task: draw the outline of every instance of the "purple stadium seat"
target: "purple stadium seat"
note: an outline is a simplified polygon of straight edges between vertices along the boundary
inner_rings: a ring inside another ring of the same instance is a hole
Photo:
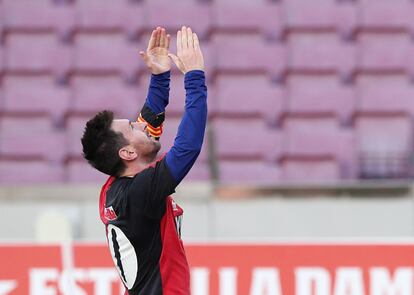
[[[215,31],[232,32],[262,32],[267,35],[275,37],[280,36],[282,29],[282,23],[281,8],[278,4],[259,1],[252,1],[241,3],[237,2],[237,6],[234,1],[220,0],[213,2],[214,15],[215,19],[213,26]]]
[[[264,185],[266,184],[271,185],[280,182],[280,169],[276,164],[272,163],[268,163],[260,161],[219,161],[219,178],[221,183],[226,184],[260,184]]]
[[[333,114],[343,121],[350,119],[355,107],[355,93],[354,89],[341,83],[335,75],[312,75],[291,75],[288,79],[288,99],[287,112],[293,114]]]
[[[72,116],[67,119],[66,126],[66,137],[67,155],[69,159],[78,159],[78,160],[82,158],[82,150],[81,139],[86,123],[90,118],[88,117],[80,117]]]
[[[216,99],[217,111],[221,116],[231,116],[236,117],[255,116],[259,115],[265,118],[270,122],[274,122],[280,115],[283,112],[285,100],[285,94],[283,89],[271,83],[266,75],[219,75],[217,79],[215,88],[212,95]]]
[[[284,71],[286,66],[286,54],[284,46],[273,42],[267,42],[258,34],[214,34],[213,39],[214,52],[216,59],[212,61],[216,71],[220,72],[239,73],[267,73],[275,77],[280,78]]]
[[[164,1],[147,1],[145,4],[146,22],[148,30],[152,30],[154,27],[162,25],[167,28],[171,35],[174,36],[177,29],[181,28],[182,25],[188,25],[203,39],[209,32],[211,24],[211,6],[204,3],[197,3],[196,1],[184,3],[182,1],[173,3],[175,5],[168,5],[168,9],[166,9]]]
[[[3,106],[5,111],[9,113],[32,115],[37,114],[46,114],[58,121],[62,119],[69,107],[70,95],[68,88],[57,86],[54,82],[53,77],[47,76],[34,76],[30,77],[26,76],[10,75],[6,75],[3,80],[3,98],[4,102]]]
[[[289,66],[291,71],[305,73],[338,73],[344,76],[348,76],[352,74],[356,64],[356,52],[354,47],[351,43],[347,43],[339,39],[338,35],[331,33],[316,33],[312,34],[302,33],[293,33],[288,36],[288,41],[291,57]]]
[[[402,33],[399,34],[395,33],[381,34],[375,33],[366,33],[358,35],[358,39],[359,55],[360,59],[358,62],[358,67],[360,71],[372,72],[376,73],[381,72],[410,72],[412,69],[412,64],[413,52],[409,34]]]
[[[80,33],[75,36],[74,47],[74,53],[73,70],[77,73],[82,73],[86,74],[90,73],[95,74],[121,74],[126,78],[131,78],[135,77],[139,70],[139,66],[142,64],[139,60],[139,48],[144,48],[138,44],[128,43],[124,35],[119,33],[95,34]]]
[[[6,160],[4,161],[0,161],[0,184],[7,185],[16,185],[45,184],[50,184],[54,183],[63,182],[64,176],[63,170],[62,166],[58,165],[52,165],[47,162],[43,161],[18,161]]]
[[[160,156],[169,151],[173,144],[178,130],[178,127],[181,121],[181,118],[173,118],[169,117],[167,112],[167,114],[166,119],[163,126],[163,133],[160,139],[161,145],[161,149],[159,153]],[[198,161],[207,162],[208,156],[208,145],[207,134],[204,139],[202,150],[199,156]]]
[[[310,158],[331,157],[336,159],[340,166],[342,176],[349,179],[355,175],[355,150],[354,135],[351,130],[340,128],[338,120],[332,116],[292,116],[285,119],[283,123],[283,132],[284,134],[282,143],[283,147],[283,155],[289,157],[301,157]]]
[[[68,34],[74,28],[75,20],[75,12],[72,6],[64,5],[57,5],[50,1],[37,1],[3,0],[3,18],[4,28],[8,30],[28,32],[37,31],[52,31],[60,33],[64,35]]]
[[[80,159],[69,160],[66,165],[65,170],[66,181],[70,183],[95,183],[103,185],[109,176],[100,172],[89,165],[86,160]]]
[[[386,75],[385,77],[377,76],[358,77],[357,85],[359,101],[360,102],[357,111],[359,113],[377,113],[382,114],[403,113],[414,114],[414,87],[405,76],[396,76]]]
[[[48,117],[7,117],[5,116],[0,119],[0,153],[2,157],[14,159],[40,159],[49,160],[57,162],[61,161],[66,153],[66,149],[64,141],[64,136],[61,132],[54,130]]]
[[[389,30],[412,31],[414,23],[412,18],[414,11],[414,7],[412,2],[405,0],[399,0],[389,1],[385,0],[369,1],[365,0],[358,2],[360,14],[359,27],[363,29],[389,31]]]
[[[183,181],[186,182],[202,181],[206,181],[210,180],[210,173],[209,166],[207,162],[204,162],[199,159],[198,158],[196,162],[194,165]]]
[[[125,85],[118,76],[77,76],[72,79],[73,100],[72,103],[71,111],[77,113],[92,114],[105,109],[111,110],[115,112],[116,117],[122,117],[135,120],[143,104],[144,98],[138,88]]]
[[[71,60],[70,55],[70,48],[59,43],[55,35],[47,33],[37,34],[15,33],[6,36],[5,43],[5,67],[6,71],[14,73],[37,73],[52,73],[58,76],[65,75],[68,71]]]
[[[174,74],[171,76],[170,87],[170,97],[169,104],[166,110],[166,115],[182,115],[184,111],[185,101],[184,76],[180,74]],[[144,75],[147,84],[141,84],[142,86],[147,88],[148,83],[148,79],[146,75]]]
[[[81,31],[91,31],[95,32],[106,31],[125,31],[132,35],[140,32],[145,24],[145,20],[143,8],[141,5],[134,5],[126,0],[116,1],[86,0],[88,1],[78,1],[76,4],[78,21],[77,25],[77,29]]]
[[[281,136],[277,131],[267,127],[263,120],[257,119],[225,119],[217,118],[211,123],[214,131],[216,154],[219,159],[244,160],[257,160],[255,159],[275,160],[279,155],[281,147]]]
[[[320,1],[295,0],[285,1],[286,21],[287,30],[297,30],[308,31],[312,30],[337,31],[347,34],[351,33],[356,28],[357,14],[356,4],[355,6],[353,2],[345,2],[318,0]]]
[[[360,115],[355,120],[355,126],[357,149],[359,154],[360,168],[360,176],[380,178],[387,177],[408,177],[410,173],[411,156],[413,145],[413,129],[411,117],[402,115],[392,115],[388,116],[382,115]]]
[[[281,177],[286,184],[286,182],[307,183],[312,183],[317,184],[335,182],[339,181],[341,178],[339,164],[334,158],[327,157],[317,158],[306,158],[308,157],[301,158],[293,157],[291,158],[287,158],[282,160],[280,165],[281,167]]]
[[[2,46],[0,46],[0,74],[3,73],[4,69],[4,50]],[[0,26],[0,35],[1,33],[1,24]]]

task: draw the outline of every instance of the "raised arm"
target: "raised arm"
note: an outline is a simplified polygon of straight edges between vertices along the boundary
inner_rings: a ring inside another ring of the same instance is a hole
[[[178,184],[190,170],[200,153],[203,141],[207,117],[207,88],[205,83],[204,64],[203,54],[200,48],[198,37],[190,28],[183,27],[177,34],[177,56],[172,54],[169,55],[180,70],[185,76],[184,82],[186,91],[185,110],[183,117],[179,126],[175,141],[173,146],[166,156],[166,164]]]
[[[168,104],[169,100],[169,91],[171,62],[168,56],[168,52],[170,43],[170,35],[167,34],[165,28],[158,27],[152,32],[146,52],[142,51],[139,53],[152,73],[149,88],[147,98],[138,118],[138,122],[146,122],[149,133],[154,137],[158,139],[162,133],[162,125],[165,118],[165,108]]]

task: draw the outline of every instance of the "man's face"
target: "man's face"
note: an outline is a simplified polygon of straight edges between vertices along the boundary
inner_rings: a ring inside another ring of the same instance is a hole
[[[122,133],[125,138],[129,143],[130,147],[132,147],[139,156],[145,158],[154,159],[161,147],[160,142],[148,134],[146,123],[136,122],[130,121],[126,119],[114,119],[112,125],[112,129],[116,132]]]

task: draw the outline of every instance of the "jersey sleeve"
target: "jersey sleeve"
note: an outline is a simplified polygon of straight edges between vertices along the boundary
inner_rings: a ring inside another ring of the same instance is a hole
[[[166,156],[166,163],[178,185],[189,171],[195,162],[201,150],[206,126],[207,116],[207,88],[205,82],[205,75],[203,71],[197,70],[186,73],[184,81],[185,85],[186,94],[184,114],[180,123],[174,144]]]
[[[175,192],[175,188],[177,184],[166,165],[165,157],[156,162],[133,177],[129,186],[127,196],[129,204],[138,210],[142,211],[147,216],[153,218],[161,218],[165,211],[165,201],[167,197]]]
[[[139,122],[143,122],[147,123],[147,128],[151,136],[155,137],[157,140],[161,136],[162,132],[163,123],[165,118],[165,109],[169,102],[170,80],[170,71],[164,73],[156,75],[151,75],[151,78],[147,98],[143,107],[137,120]]]

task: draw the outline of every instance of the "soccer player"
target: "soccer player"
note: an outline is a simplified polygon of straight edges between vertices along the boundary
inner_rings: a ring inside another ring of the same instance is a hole
[[[205,83],[204,62],[197,35],[189,28],[183,27],[177,34],[177,55],[168,53],[170,40],[164,28],[157,28],[152,32],[147,51],[139,52],[152,74],[147,98],[139,116],[138,122],[132,122],[126,119],[114,119],[113,113],[109,111],[100,112],[87,122],[82,140],[84,156],[93,167],[110,176],[102,188],[99,207],[101,219],[106,227],[107,239],[113,261],[122,281],[130,295],[190,295],[189,268],[181,238],[181,223],[183,212],[170,195],[174,192],[176,187],[190,170],[200,152],[202,146],[207,116],[207,89]],[[185,76],[184,81],[186,91],[185,110],[172,148],[161,159],[155,160],[160,147],[158,139],[161,134],[165,108],[169,101],[170,61],[171,59]]]

